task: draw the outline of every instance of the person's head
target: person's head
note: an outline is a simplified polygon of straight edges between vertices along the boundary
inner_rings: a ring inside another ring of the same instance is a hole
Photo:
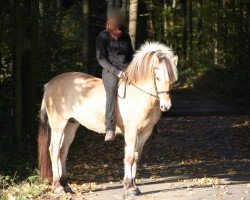
[[[123,13],[119,10],[113,10],[108,17],[108,19],[106,23],[106,29],[114,38],[118,39],[120,38],[127,27],[126,19]]]

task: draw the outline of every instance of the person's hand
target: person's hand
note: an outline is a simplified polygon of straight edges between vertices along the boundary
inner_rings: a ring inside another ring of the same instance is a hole
[[[127,76],[126,72],[122,72],[120,76],[121,79],[125,79]]]

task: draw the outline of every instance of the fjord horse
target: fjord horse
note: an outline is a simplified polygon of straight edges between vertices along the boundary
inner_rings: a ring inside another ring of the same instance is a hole
[[[135,182],[137,163],[141,155],[143,147],[145,143],[151,134],[154,126],[160,118],[162,111],[166,111],[170,109],[171,105],[170,92],[170,87],[177,79],[177,58],[168,46],[155,42],[146,43],[136,52],[132,61],[126,70],[127,76],[127,80],[120,80],[115,112],[116,120],[116,134],[120,133],[124,134],[125,142],[125,149],[124,166],[125,170],[124,179],[124,184],[127,195],[138,195],[140,192]],[[101,79],[79,72],[70,72],[56,76],[46,84],[41,107],[40,116],[40,122],[38,147],[40,176],[44,179],[48,179],[53,178],[53,187],[55,193],[70,190],[66,176],[66,160],[69,148],[75,136],[76,131],[80,125],[99,133],[105,133],[105,125],[104,121],[105,111],[105,103],[106,99],[104,87]]]

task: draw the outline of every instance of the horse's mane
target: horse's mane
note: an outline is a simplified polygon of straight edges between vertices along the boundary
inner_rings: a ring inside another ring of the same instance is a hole
[[[128,82],[133,83],[144,81],[148,78],[153,76],[155,63],[156,61],[155,57],[156,58],[155,54],[157,55],[160,51],[163,56],[164,56],[164,60],[166,63],[167,68],[170,82],[175,82],[178,78],[176,65],[172,59],[174,55],[172,50],[168,47],[165,45],[158,42],[146,42],[145,44],[140,47],[138,51],[134,54],[134,57],[132,61],[128,67],[126,71],[128,76]]]

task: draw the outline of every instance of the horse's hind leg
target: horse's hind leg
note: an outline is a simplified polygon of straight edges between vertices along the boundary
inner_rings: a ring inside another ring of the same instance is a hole
[[[54,192],[57,193],[63,192],[63,188],[60,183],[60,179],[62,175],[62,166],[60,158],[60,149],[63,142],[63,132],[67,122],[67,120],[58,120],[55,122],[56,121],[51,122],[50,120],[51,132],[51,140],[49,148],[51,161],[52,165],[53,179]]]
[[[125,140],[125,150],[124,167],[125,171],[124,178],[124,183],[127,195],[137,195],[137,191],[135,187],[134,189],[132,177],[132,166],[134,162],[135,154],[135,148],[137,133],[136,128],[135,130],[131,130],[131,129],[129,130],[125,130],[125,136],[124,134]]]
[[[60,150],[60,156],[62,167],[62,175],[60,181],[61,184],[66,192],[71,191],[70,187],[68,186],[66,170],[66,161],[69,149],[70,146],[74,139],[76,131],[78,128],[80,124],[77,121],[73,120],[69,120],[65,128],[64,133],[64,140]]]

